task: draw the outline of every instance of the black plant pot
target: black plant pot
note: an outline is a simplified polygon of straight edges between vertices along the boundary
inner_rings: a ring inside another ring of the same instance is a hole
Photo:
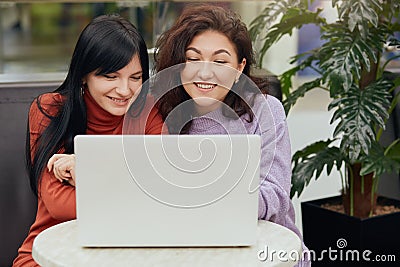
[[[301,203],[304,242],[311,252],[312,266],[338,266],[342,267],[351,266],[400,266],[400,212],[363,219],[358,218],[322,208],[321,205],[327,203],[341,203],[341,196],[305,202]],[[396,200],[378,197],[378,204],[383,202],[400,207],[400,201]]]

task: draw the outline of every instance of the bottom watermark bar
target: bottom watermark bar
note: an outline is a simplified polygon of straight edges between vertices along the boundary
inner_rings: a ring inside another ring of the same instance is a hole
[[[257,256],[259,260],[264,262],[267,261],[274,262],[278,261],[282,262],[295,261],[312,261],[312,262],[329,260],[330,261],[355,262],[361,261],[372,262],[396,262],[396,255],[390,254],[374,254],[373,251],[367,249],[361,251],[353,249],[346,249],[347,245],[347,241],[343,238],[339,238],[336,243],[337,248],[328,247],[328,248],[318,253],[312,250],[307,250],[300,253],[295,250],[288,251],[282,250],[273,250],[269,249],[267,245],[263,249],[258,251],[258,255]]]

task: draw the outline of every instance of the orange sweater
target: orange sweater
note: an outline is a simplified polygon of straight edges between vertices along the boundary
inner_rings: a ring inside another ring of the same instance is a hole
[[[29,267],[38,265],[33,259],[31,254],[33,242],[36,236],[42,231],[56,224],[76,218],[76,209],[75,188],[71,186],[62,184],[55,178],[53,173],[46,169],[42,175],[38,191],[38,204],[36,218],[31,228],[27,237],[18,251],[18,257],[13,261],[13,266],[20,266]],[[84,97],[87,108],[87,134],[121,134],[124,121],[124,116],[115,116],[102,109],[86,90]],[[128,128],[130,134],[160,134],[162,131],[163,123],[161,117],[154,108],[152,110],[152,100],[149,98],[141,114],[138,118],[131,118],[124,126],[124,134]],[[33,145],[37,139],[50,122],[49,118],[39,109],[35,99],[29,110],[30,140],[33,151]],[[49,93],[41,96],[39,100],[45,113],[52,115],[56,114],[62,102],[62,98],[60,94],[54,93]]]

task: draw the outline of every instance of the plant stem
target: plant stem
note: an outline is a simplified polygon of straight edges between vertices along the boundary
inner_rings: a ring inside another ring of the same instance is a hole
[[[365,178],[364,180],[364,176],[365,175],[361,176],[361,194],[364,194],[365,191],[364,186]]]
[[[345,189],[346,191],[345,178],[341,170],[339,170],[340,178],[341,176],[342,188],[344,194],[346,192]]]
[[[354,178],[352,166],[351,165],[348,167],[349,171],[349,180],[350,178],[349,184],[350,206],[350,216],[354,216]]]
[[[391,149],[391,148],[397,144],[399,141],[400,143],[400,139],[398,139],[396,140],[389,145],[385,150],[384,153],[385,156],[387,156],[387,154]]]
[[[374,175],[372,179],[373,179],[372,183],[371,194],[371,207],[369,215],[369,217],[372,217],[374,209],[374,203],[375,193],[377,189],[378,181],[379,179]]]

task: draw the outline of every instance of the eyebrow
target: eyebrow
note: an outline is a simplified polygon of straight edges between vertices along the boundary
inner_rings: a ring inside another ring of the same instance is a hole
[[[132,74],[133,75],[143,74],[143,71],[141,70],[137,72]]]
[[[230,52],[224,49],[220,49],[216,51],[212,54],[215,55],[225,53],[229,55],[230,56],[232,55],[229,53]],[[193,47],[188,47],[186,50],[186,51],[191,50],[199,54],[201,54],[201,51]]]

